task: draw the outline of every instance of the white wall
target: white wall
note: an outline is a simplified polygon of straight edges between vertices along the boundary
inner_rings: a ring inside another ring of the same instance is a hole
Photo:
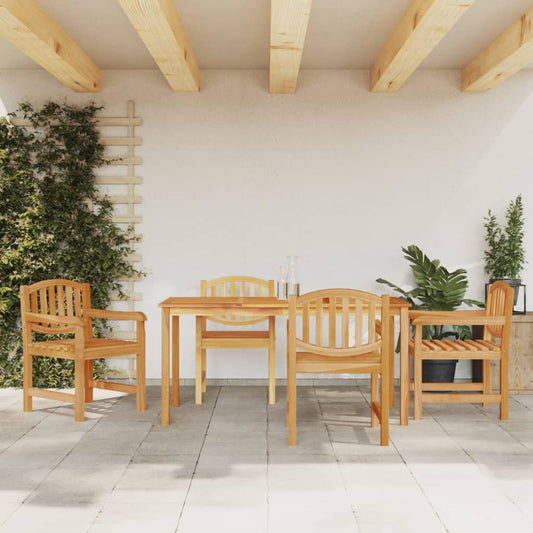
[[[381,276],[402,285],[409,282],[409,271],[399,247],[414,243],[449,268],[467,267],[470,281],[469,297],[482,298],[485,280],[483,272],[483,219],[489,207],[502,216],[509,201],[522,193],[526,209],[526,244],[530,262],[533,249],[533,232],[530,227],[533,192],[531,161],[533,130],[533,71],[524,71],[486,95],[461,94],[459,71],[418,71],[396,95],[369,94],[367,71],[302,71],[296,95],[268,95],[267,71],[203,71],[201,94],[174,94],[158,71],[104,71],[102,92],[91,98],[106,106],[106,114],[123,113],[125,100],[133,99],[144,124],[138,131],[144,141],[138,152],[145,161],[138,173],[145,179],[138,192],[143,195],[142,253],[149,276],[138,286],[144,295],[140,308],[148,314],[148,378],[160,376],[160,316],[157,303],[171,295],[199,295],[199,279],[239,273],[275,279],[279,264],[287,254],[299,255],[302,292],[330,286],[347,286],[378,292],[383,288],[373,280]],[[74,94],[42,71],[0,70],[0,106],[11,112],[23,98],[38,103],[51,99],[85,104],[92,96]],[[256,351],[239,352],[209,361],[208,377],[266,377],[266,357]],[[194,377],[193,319],[182,319],[181,377]],[[284,323],[278,320],[278,374],[284,377]],[[529,264],[523,276],[533,295],[533,266]]]

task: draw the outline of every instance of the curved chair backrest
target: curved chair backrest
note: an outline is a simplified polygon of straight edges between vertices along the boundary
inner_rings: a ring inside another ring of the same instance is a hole
[[[247,276],[226,276],[207,281],[201,279],[201,296],[206,297],[275,297],[274,281]],[[208,317],[210,321],[231,325],[243,325],[259,323],[265,320],[265,317],[249,316],[241,316],[228,315],[224,316]]]
[[[308,293],[299,297],[289,296],[289,319],[293,325],[288,328],[296,332],[296,348],[327,356],[350,356],[378,351],[383,343],[388,342],[384,337],[388,334],[388,328],[383,328],[383,337],[381,333],[381,322],[388,323],[390,308],[390,299],[389,295],[379,296],[367,292],[351,289],[327,289]],[[301,329],[299,333],[295,324],[301,315]]]
[[[507,324],[494,326],[488,325],[484,329],[493,337],[498,338],[502,338],[506,327],[510,326],[512,315],[514,300],[514,289],[507,283],[503,281],[497,281],[488,286],[486,304],[486,314],[489,316],[504,316]]]
[[[91,309],[90,292],[90,285],[86,283],[80,283],[63,279],[53,279],[39,282],[29,285],[24,285],[20,287],[21,297],[21,318],[24,324],[25,313],[32,313],[45,315],[75,317],[83,317],[84,309]],[[57,334],[70,332],[74,329],[71,324],[61,323],[51,323],[44,321],[31,326],[34,332],[48,334]],[[92,334],[92,320],[88,319],[85,326],[87,334]]]

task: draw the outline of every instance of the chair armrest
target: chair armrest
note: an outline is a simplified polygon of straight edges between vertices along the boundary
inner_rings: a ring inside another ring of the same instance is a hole
[[[130,311],[119,311],[107,310],[95,309],[91,308],[84,311],[85,316],[93,318],[102,318],[112,320],[121,320],[142,321],[146,321],[147,319],[146,315],[142,312]]]
[[[487,316],[484,310],[467,310],[465,311],[410,311],[409,316],[414,326],[423,325],[501,325],[505,324],[505,316]]]
[[[24,314],[23,318],[27,321],[33,323],[67,324],[74,326],[84,326],[84,321],[82,318],[73,316],[63,316],[43,314],[33,313],[28,312]]]

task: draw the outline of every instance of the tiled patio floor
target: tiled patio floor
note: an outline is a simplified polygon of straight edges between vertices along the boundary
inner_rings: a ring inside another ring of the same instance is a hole
[[[212,532],[251,533],[456,532],[533,532],[533,395],[512,397],[509,422],[499,422],[496,405],[486,409],[472,405],[436,405],[426,408],[423,420],[399,427],[397,410],[393,410],[390,447],[378,446],[379,429],[369,429],[368,391],[344,387],[299,387],[298,447],[288,448],[285,421],[285,390],[278,387],[278,405],[268,407],[266,387],[209,387],[202,406],[194,405],[192,387],[182,388],[182,407],[172,410],[172,425],[164,429],[159,423],[159,387],[148,387],[148,412],[136,414],[134,398],[101,391],[88,410],[88,420],[76,425],[71,405],[36,399],[34,413],[22,413],[20,391],[0,390],[0,532],[94,532],[203,533]]]

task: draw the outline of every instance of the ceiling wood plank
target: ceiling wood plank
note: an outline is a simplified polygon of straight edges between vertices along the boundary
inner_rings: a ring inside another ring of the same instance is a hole
[[[34,0],[0,0],[0,35],[8,40],[65,85],[77,92],[99,92],[101,87],[99,67],[85,53],[39,6]]]
[[[485,92],[507,79],[533,61],[533,9],[525,14],[507,29],[482,52],[463,68],[462,75],[462,90],[466,92]]]
[[[200,88],[200,79],[199,68],[177,11],[172,0],[119,0],[120,4],[154,59],[173,90],[177,92],[198,92]]]
[[[405,12],[373,64],[370,75],[370,92],[393,92],[397,91],[473,3],[475,0],[413,0]]]
[[[291,94],[295,92],[311,7],[312,0],[271,0],[271,31],[270,54],[270,93],[279,94]]]

